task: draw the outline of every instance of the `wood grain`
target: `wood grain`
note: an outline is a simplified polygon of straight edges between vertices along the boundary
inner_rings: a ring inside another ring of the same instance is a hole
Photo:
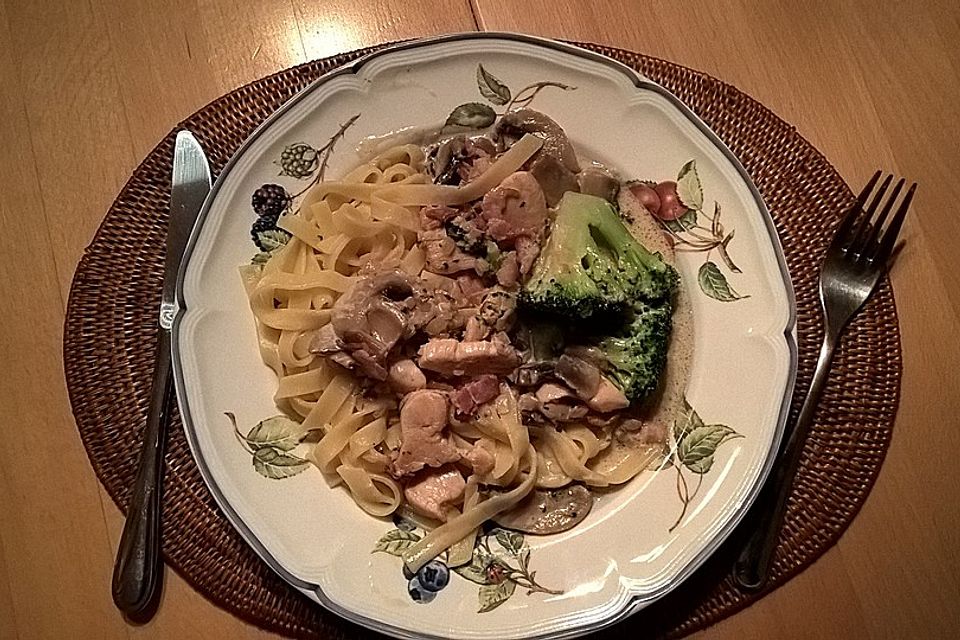
[[[80,446],[68,404],[61,366],[61,329],[65,302],[57,285],[57,246],[51,242],[51,228],[58,224],[56,207],[45,207],[36,157],[36,139],[23,103],[30,82],[5,51],[0,57],[0,138],[4,150],[0,157],[0,223],[5,235],[0,296],[10,302],[0,308],[0,324],[3,328],[0,355],[5,368],[0,379],[0,424],[6,437],[0,455],[0,543],[3,554],[0,599],[1,609],[13,608],[0,625],[4,637],[54,638],[63,635],[68,628],[101,630],[102,636],[123,637],[126,627],[113,611],[108,592],[101,587],[109,580],[111,559],[97,482]],[[0,4],[0,42],[12,42],[11,13]]]
[[[950,1],[887,3],[720,0],[715,2],[536,0],[351,0],[271,2],[248,0],[92,0],[82,3],[0,0],[0,226],[4,231],[0,356],[0,425],[10,437],[0,449],[0,638],[260,638],[269,636],[215,608],[169,571],[159,616],[143,627],[128,625],[111,606],[108,584],[122,517],[97,484],[73,425],[63,380],[60,349],[64,307],[74,267],[112,199],[142,156],[175,124],[212,99],[251,80],[305,60],[388,40],[475,29],[513,30],[630,48],[704,70],[751,94],[795,126],[827,156],[856,189],[879,166],[920,181],[919,196],[905,232],[905,246],[892,272],[902,326],[904,361],[902,400],[894,441],[877,484],[860,515],[833,551],[779,591],[702,635],[711,637],[750,638],[948,638],[960,617],[960,489],[952,471],[960,440],[956,375],[960,361],[960,271],[954,267],[954,239],[960,237],[960,186],[953,174],[960,165],[960,10]]]

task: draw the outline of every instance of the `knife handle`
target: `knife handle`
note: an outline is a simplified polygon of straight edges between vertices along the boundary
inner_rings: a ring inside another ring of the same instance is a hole
[[[161,567],[160,558],[160,513],[163,465],[166,425],[169,418],[169,397],[171,389],[170,331],[162,327],[158,332],[156,359],[149,409],[137,473],[116,558],[112,582],[112,596],[117,607],[128,616],[135,616],[145,611],[152,601],[159,583]]]
[[[795,476],[801,462],[803,448],[810,430],[818,400],[826,381],[829,368],[837,341],[839,332],[827,329],[813,377],[795,426],[774,468],[754,506],[755,520],[749,525],[752,529],[750,536],[735,563],[734,576],[738,585],[746,591],[755,592],[762,590],[766,583],[774,555]]]

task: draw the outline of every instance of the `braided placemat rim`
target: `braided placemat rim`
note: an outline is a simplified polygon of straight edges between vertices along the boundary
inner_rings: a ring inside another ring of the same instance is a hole
[[[147,407],[155,341],[155,317],[160,288],[174,132],[187,127],[199,137],[217,174],[241,142],[273,110],[322,74],[387,45],[381,45],[302,64],[240,87],[203,107],[171,131],[142,161],[120,192],[79,263],[71,289],[64,329],[64,362],[68,391],[81,438],[97,477],[120,508],[124,510],[132,482]],[[789,580],[832,546],[857,514],[876,479],[890,440],[899,397],[902,360],[895,302],[889,280],[884,278],[877,292],[848,330],[838,351],[794,489],[769,584],[763,592],[749,595],[738,590],[729,574],[730,556],[739,541],[737,534],[680,588],[649,608],[603,633],[615,636],[632,629],[648,636],[678,637],[710,625],[738,611]],[[832,165],[789,124],[733,86],[683,66],[633,52],[589,43],[576,44],[621,61],[670,89],[708,123],[746,167],[774,216],[797,296],[799,366],[791,413],[793,421],[811,376],[822,334],[815,271],[839,214],[854,197]],[[167,451],[163,538],[165,559],[190,585],[217,605],[264,629],[302,638],[356,638],[376,635],[316,606],[274,574],[245,543],[217,509],[196,468],[175,409]]]

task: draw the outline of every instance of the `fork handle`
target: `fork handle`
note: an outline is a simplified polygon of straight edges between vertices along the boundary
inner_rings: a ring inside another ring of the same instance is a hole
[[[737,582],[744,590],[759,591],[765,586],[776,547],[793,482],[801,460],[803,447],[811,427],[818,400],[824,386],[837,341],[839,332],[828,329],[825,335],[813,377],[795,426],[786,443],[771,476],[767,481],[752,510],[756,517],[750,537],[735,563],[734,575]]]

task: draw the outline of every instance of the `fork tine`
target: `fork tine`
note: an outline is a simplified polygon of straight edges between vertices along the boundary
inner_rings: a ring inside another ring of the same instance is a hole
[[[893,205],[900,193],[905,183],[905,179],[901,178],[894,187],[893,191],[888,198],[881,212],[872,226],[868,237],[865,243],[865,249],[871,253],[871,258],[873,253],[870,249],[875,249],[878,237],[885,221]]]
[[[855,202],[844,217],[837,229],[834,236],[834,242],[844,243],[850,231],[857,219],[866,201],[882,173],[878,169],[859,194]]]
[[[884,233],[876,252],[872,255],[871,260],[885,262],[889,259],[895,244],[916,189],[917,184],[913,183],[909,189],[900,206],[886,231]]]
[[[891,174],[886,177],[877,191],[864,215],[859,222],[847,249],[859,258],[865,254],[870,246],[866,242],[870,226],[870,222],[889,186],[893,176]]]

